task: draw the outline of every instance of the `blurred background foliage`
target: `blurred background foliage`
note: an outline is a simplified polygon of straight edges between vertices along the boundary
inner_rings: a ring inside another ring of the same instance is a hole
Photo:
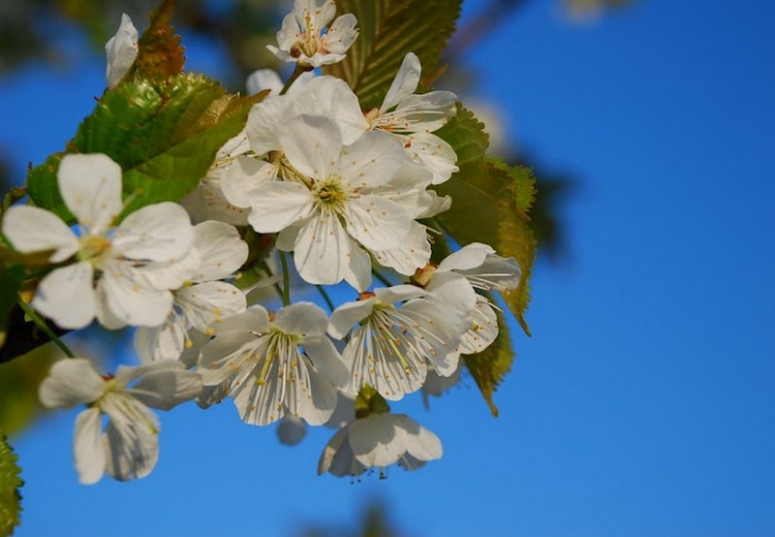
[[[38,64],[50,69],[66,69],[73,60],[61,42],[74,33],[81,35],[93,48],[95,56],[101,54],[105,43],[115,32],[122,13],[130,15],[140,31],[145,27],[148,13],[155,7],[156,0],[3,0],[0,4],[0,81],[14,71],[31,64]],[[183,35],[184,46],[188,36],[195,36],[222,50],[226,80],[221,81],[232,91],[241,91],[246,77],[255,69],[268,67],[281,68],[276,59],[266,50],[265,45],[274,42],[282,17],[290,10],[291,0],[180,0],[177,10],[176,30]],[[556,263],[571,255],[570,247],[565,240],[559,207],[577,187],[573,171],[550,173],[531,162],[530,155],[519,152],[517,141],[501,138],[496,114],[486,114],[485,104],[479,118],[487,124],[495,151],[511,163],[532,166],[537,177],[538,200],[531,212],[532,224],[539,243],[539,258]],[[48,344],[19,359],[0,364],[0,430],[12,435],[31,422],[40,411],[36,389],[58,352]],[[435,86],[457,92],[463,99],[476,88],[477,75],[464,61],[466,53],[497,26],[531,3],[548,0],[483,0],[476,13],[460,25],[448,48],[445,58],[447,69]],[[302,534],[308,537],[334,535],[387,536],[398,534],[389,523],[384,503],[375,502],[364,505],[359,526],[352,528],[318,528],[311,526]],[[585,24],[635,0],[552,0],[568,22]],[[12,176],[11,156],[0,146],[0,186],[4,195],[11,186],[23,184],[25,178]],[[69,138],[78,126],[73,124],[71,133],[62,133],[63,138]],[[25,155],[13,156],[23,161]]]

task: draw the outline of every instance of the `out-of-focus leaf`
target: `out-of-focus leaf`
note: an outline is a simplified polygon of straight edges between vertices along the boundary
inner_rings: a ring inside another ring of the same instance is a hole
[[[11,535],[14,528],[20,523],[21,503],[21,495],[18,489],[24,484],[20,476],[21,471],[17,463],[18,459],[7,442],[5,435],[0,431],[0,537],[5,537]]]
[[[499,412],[493,400],[493,395],[499,385],[510,370],[515,357],[507,324],[504,322],[502,313],[497,312],[499,331],[497,339],[483,351],[477,354],[463,356],[464,362],[475,381],[490,409],[493,416],[497,417]]]
[[[361,106],[365,109],[379,107],[407,52],[414,52],[420,59],[425,74],[436,70],[449,37],[453,34],[462,4],[462,0],[338,0],[339,13],[353,13],[357,19],[360,33],[344,61],[324,67],[324,73],[342,78],[351,86],[360,99]]]
[[[150,81],[126,81],[102,97],[93,113],[82,122],[75,137],[68,145],[67,152],[88,153],[106,153],[122,167],[124,194],[135,198],[125,211],[130,212],[148,204],[181,199],[204,177],[220,147],[242,129],[250,107],[264,96],[243,97],[227,94],[219,84],[202,75],[181,74],[161,83]],[[56,173],[61,156],[55,155],[28,173],[29,194],[38,206],[54,211],[69,220],[71,216],[58,192]]]
[[[33,421],[42,409],[41,405],[38,400],[38,387],[45,377],[54,361],[63,355],[54,345],[43,345],[39,347],[10,361],[0,364],[0,429],[9,434],[14,434],[22,430]],[[41,331],[34,327],[34,323],[26,322],[30,327],[30,331],[35,331],[41,335]]]

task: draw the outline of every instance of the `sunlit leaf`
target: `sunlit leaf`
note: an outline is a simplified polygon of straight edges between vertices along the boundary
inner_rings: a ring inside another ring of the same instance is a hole
[[[7,442],[5,435],[0,432],[0,537],[5,537],[11,535],[14,528],[20,523],[21,503],[21,495],[19,489],[24,483],[20,477],[21,471],[17,463],[18,459]]]
[[[105,93],[92,114],[82,122],[75,137],[67,146],[68,152],[107,154],[123,168],[124,194],[134,198],[127,212],[148,204],[181,199],[201,180],[209,168],[218,149],[243,128],[249,108],[263,96],[243,97],[227,94],[219,84],[202,75],[180,74],[163,83],[148,81],[131,81],[120,84],[115,90]],[[30,195],[36,204],[66,217],[70,216],[59,195],[56,180],[59,156],[52,156],[42,165],[32,170],[28,176]]]
[[[353,13],[358,20],[359,36],[348,52],[345,60],[324,68],[324,73],[339,77],[348,82],[358,96],[364,109],[379,106],[399,68],[407,52],[414,52],[420,59],[425,75],[437,69],[448,39],[454,31],[462,0],[386,0],[382,1],[366,0],[337,0],[338,14]]]

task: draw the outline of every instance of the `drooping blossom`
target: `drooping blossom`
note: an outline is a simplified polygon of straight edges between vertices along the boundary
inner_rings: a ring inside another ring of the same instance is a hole
[[[48,408],[70,408],[81,405],[88,405],[76,418],[73,446],[75,466],[82,484],[91,484],[99,481],[104,472],[121,481],[144,477],[152,471],[157,462],[159,453],[158,434],[160,430],[159,421],[149,407],[167,410],[198,395],[202,387],[198,374],[186,370],[183,362],[173,361],[157,362],[137,367],[119,366],[115,376],[100,377],[86,358],[62,359],[53,365],[48,375],[39,388],[39,399]],[[102,426],[102,415],[109,419],[104,432]]]
[[[248,424],[265,425],[275,422],[287,414],[303,418],[307,423],[315,425],[325,423],[335,410],[337,386],[344,382],[346,370],[332,342],[326,334],[328,319],[324,311],[312,303],[301,302],[285,307],[272,316],[261,305],[254,305],[242,313],[226,319],[217,326],[215,338],[201,350],[197,368],[205,386],[225,385],[243,420]]]

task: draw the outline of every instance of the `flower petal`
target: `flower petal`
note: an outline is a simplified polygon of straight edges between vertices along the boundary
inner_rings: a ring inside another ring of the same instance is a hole
[[[99,481],[105,471],[106,461],[105,452],[103,448],[101,430],[101,417],[100,410],[95,407],[83,411],[76,417],[73,445],[74,462],[79,478],[79,482],[83,484],[93,484]]]
[[[122,14],[120,26],[116,34],[106,43],[105,47],[107,58],[106,76],[108,88],[111,89],[117,85],[133,64],[138,54],[138,32],[128,15]]]
[[[194,244],[201,257],[197,273],[193,276],[192,281],[204,281],[224,279],[239,269],[246,260],[248,255],[248,245],[241,238],[236,228],[230,225],[215,221],[207,221],[194,226]]]
[[[155,261],[176,261],[182,258],[190,249],[194,238],[194,231],[187,212],[180,205],[170,202],[165,202],[146,206],[130,214],[120,225],[117,229],[113,245],[114,249],[123,256],[134,260]]]
[[[49,258],[50,263],[58,263],[74,255],[80,248],[79,241],[70,229],[59,217],[48,211],[37,207],[22,205],[9,207],[2,218],[2,232],[10,241],[16,250],[23,253],[51,250],[55,250]]]
[[[105,382],[95,370],[88,360],[82,358],[58,360],[51,368],[48,375],[41,384],[39,390],[39,399],[44,406],[51,408],[67,408],[96,401],[101,395],[105,387]]]
[[[399,69],[386,95],[380,108],[380,113],[383,114],[396,105],[405,98],[414,93],[420,80],[421,70],[421,64],[419,59],[416,54],[409,52],[405,56]]]
[[[48,274],[38,286],[35,297],[31,304],[37,311],[53,320],[61,327],[67,329],[76,329],[85,327],[93,320],[97,310],[95,295],[93,289],[93,270],[91,264],[85,261],[57,269]]]
[[[57,175],[60,192],[66,205],[82,225],[86,226],[92,234],[100,234],[110,226],[122,210],[121,190],[122,186],[122,172],[119,165],[106,155],[98,154],[67,154],[61,160]]]

